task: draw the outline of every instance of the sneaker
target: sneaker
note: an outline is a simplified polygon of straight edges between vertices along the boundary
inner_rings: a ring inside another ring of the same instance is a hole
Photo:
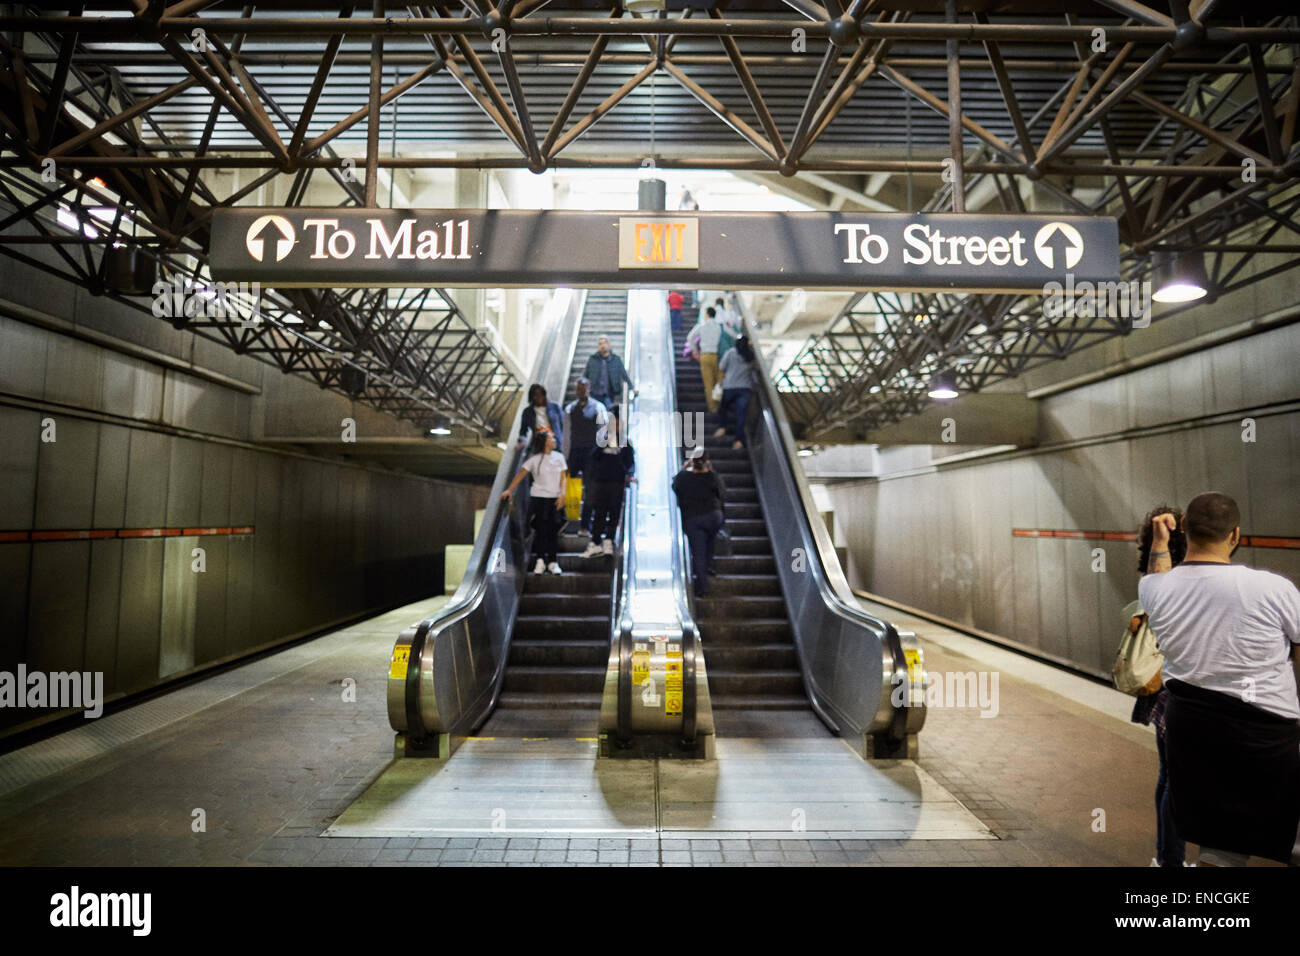
[[[611,539],[607,539],[603,541],[601,546],[603,554],[608,555],[613,555],[613,545]]]
[[[726,430],[724,427],[720,427],[713,433],[714,437],[722,437],[726,434]]]
[[[578,532],[578,535],[582,537],[591,538],[592,532],[588,529],[584,527],[581,527]]]
[[[590,558],[602,554],[602,549],[600,545],[594,542],[588,544],[581,556],[584,558]]]
[[[733,442],[732,447],[735,450],[742,450],[745,446],[741,441],[737,440],[738,441]]]
[[[556,561],[551,561],[546,569],[552,574],[557,575],[562,574],[562,570]]]
[[[538,558],[535,563],[532,573],[535,574],[541,574],[545,572],[546,568],[545,562],[540,558]]]

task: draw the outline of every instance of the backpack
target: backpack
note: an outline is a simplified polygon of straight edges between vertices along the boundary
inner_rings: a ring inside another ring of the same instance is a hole
[[[733,346],[735,339],[725,324],[723,324],[718,343],[717,354],[720,360],[723,355]]]
[[[1146,615],[1138,603],[1134,602],[1125,608],[1127,620],[1139,616],[1143,619],[1136,633],[1132,633],[1126,624],[1112,670],[1112,680],[1116,689],[1131,696],[1147,696],[1161,690],[1163,657],[1156,644],[1156,637],[1150,626]]]

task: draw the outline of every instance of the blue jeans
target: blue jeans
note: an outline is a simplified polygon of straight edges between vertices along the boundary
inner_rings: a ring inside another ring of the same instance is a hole
[[[1157,744],[1159,763],[1159,772],[1155,796],[1157,815],[1157,861],[1162,866],[1181,866],[1185,858],[1185,843],[1178,835],[1173,819],[1168,782],[1168,775],[1164,734],[1159,732],[1157,727]]]
[[[729,409],[734,406],[736,419],[734,432],[736,439],[746,445],[745,428],[751,394],[751,390],[747,388],[738,389],[723,389],[720,411],[722,428],[727,428],[729,421]]]
[[[681,331],[681,309],[670,309],[669,312],[670,316],[671,328],[674,331]]]
[[[712,567],[717,533],[723,528],[723,515],[721,511],[714,511],[684,519],[684,529],[689,541],[692,561],[692,575],[697,595],[706,595],[708,591],[708,570]]]

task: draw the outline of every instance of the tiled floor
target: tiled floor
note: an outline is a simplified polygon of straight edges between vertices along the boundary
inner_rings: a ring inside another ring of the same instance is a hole
[[[519,836],[329,837],[321,835],[390,764],[392,743],[384,699],[387,658],[396,633],[430,607],[427,601],[324,637],[279,672],[251,671],[248,689],[198,702],[194,711],[124,740],[99,756],[73,747],[79,758],[0,797],[0,863],[7,865],[212,864],[433,865],[1045,865],[1147,865],[1153,851],[1156,757],[1150,731],[1125,722],[1122,705],[1103,687],[1021,659],[1000,672],[997,716],[986,719],[975,706],[933,708],[921,737],[920,767],[969,809],[998,840],[914,840],[787,836],[747,832],[723,835],[697,832],[578,837]],[[990,671],[1002,652],[913,621],[925,644],[931,673]],[[356,702],[345,700],[344,679],[356,680]],[[0,755],[0,778],[7,763],[32,755]]]

